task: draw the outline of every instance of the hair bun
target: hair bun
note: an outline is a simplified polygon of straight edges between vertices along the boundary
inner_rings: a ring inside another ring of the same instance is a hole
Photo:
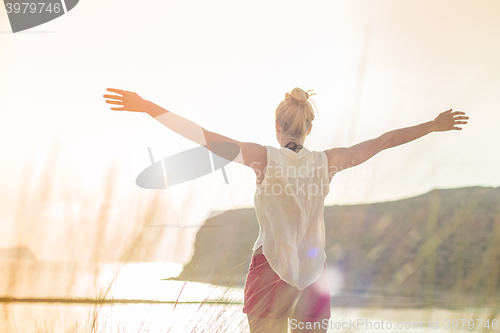
[[[286,93],[285,98],[287,102],[287,104],[291,104],[295,103],[300,104],[306,104],[308,99],[309,99],[309,93],[301,89],[296,87],[289,93]]]
[[[276,120],[279,124],[283,132],[291,137],[296,138],[307,135],[313,120],[315,119],[314,108],[316,106],[314,100],[308,98],[313,95],[317,95],[311,91],[313,90],[304,91],[303,89],[297,87],[285,94],[285,99],[281,101],[276,109],[275,116]]]

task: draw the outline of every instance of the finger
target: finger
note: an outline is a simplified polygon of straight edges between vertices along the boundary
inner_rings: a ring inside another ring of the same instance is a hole
[[[118,108],[114,107],[116,108],[111,108],[111,110],[119,111],[126,110],[126,108],[124,107]]]
[[[126,91],[118,89],[112,88],[107,88],[107,91],[113,92],[115,93],[122,94],[126,92]]]
[[[104,98],[108,98],[113,99],[122,100],[123,98],[123,96],[111,95],[103,95]]]
[[[467,116],[457,116],[452,119],[457,120],[469,119],[469,117]]]
[[[453,115],[465,115],[465,112],[461,111],[456,111],[451,113]]]
[[[462,128],[455,126],[452,128],[455,130],[462,130]]]
[[[455,121],[454,124],[467,124],[467,122],[465,121]]]
[[[116,101],[106,100],[106,103],[111,104],[119,105],[123,105],[123,102],[121,101]]]

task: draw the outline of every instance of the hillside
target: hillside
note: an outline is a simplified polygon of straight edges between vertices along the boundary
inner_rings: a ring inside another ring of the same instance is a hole
[[[468,187],[455,189],[435,190],[419,196],[395,201],[360,205],[326,206],[324,215],[327,237],[326,247],[328,266],[340,268],[345,281],[339,294],[333,300],[333,304],[356,306],[376,301],[394,306],[420,306],[433,303],[445,306],[457,306],[481,301],[486,302],[493,301],[499,287],[500,243],[500,188],[482,187]],[[253,245],[258,235],[258,225],[254,208],[229,211],[207,220],[205,225],[197,232],[194,255],[177,279],[197,281],[230,286],[244,286]]]
[[[28,247],[22,246],[18,246],[20,247],[15,247],[4,249],[0,248],[0,260],[19,260],[36,261],[35,257],[32,252]]]

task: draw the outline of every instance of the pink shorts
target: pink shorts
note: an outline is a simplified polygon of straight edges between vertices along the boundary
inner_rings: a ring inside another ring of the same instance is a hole
[[[244,304],[243,313],[264,317],[278,318],[287,317],[305,322],[315,322],[330,318],[330,294],[328,282],[326,275],[326,263],[323,271],[318,280],[301,291],[291,285],[280,279],[270,266],[265,256],[262,254],[252,257],[246,281],[244,291]]]

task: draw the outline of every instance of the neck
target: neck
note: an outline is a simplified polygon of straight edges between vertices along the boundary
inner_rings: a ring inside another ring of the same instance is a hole
[[[285,137],[280,137],[280,139],[279,141],[281,145],[281,147],[284,147],[291,142],[292,142],[298,145],[304,145],[305,138],[301,138]],[[291,143],[290,146],[292,145]]]
[[[302,145],[295,143],[297,142],[291,141],[284,146],[282,146],[282,147],[290,149],[295,152],[296,152],[300,151],[303,147]]]

